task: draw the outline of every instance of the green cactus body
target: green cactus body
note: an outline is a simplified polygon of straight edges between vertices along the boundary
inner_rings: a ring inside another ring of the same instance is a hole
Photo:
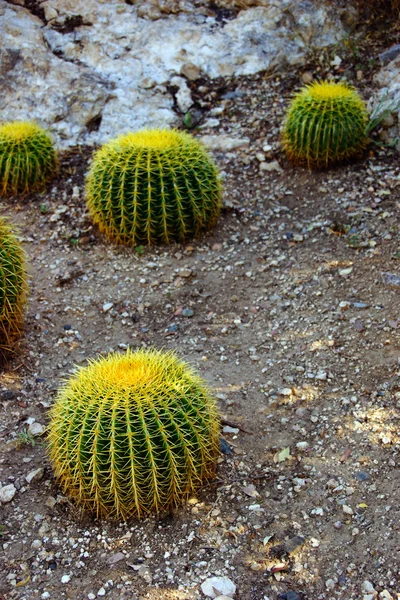
[[[25,255],[20,243],[4,220],[0,218],[0,357],[3,358],[12,347],[12,343],[18,338],[21,332],[23,323],[23,310],[26,302],[27,280],[25,265]]]
[[[341,162],[361,154],[367,145],[367,136],[366,129],[368,121],[368,116],[364,102],[358,94],[346,84],[323,81],[311,84],[302,89],[294,98],[288,110],[284,125],[283,143],[288,156],[293,162],[306,165],[310,168],[322,168],[334,163]]]
[[[21,122],[17,121],[0,125],[0,194],[5,196],[35,192],[43,189],[46,183],[57,171],[58,163],[55,151],[51,140],[47,132],[32,122]]]
[[[49,452],[55,471],[64,491],[80,505],[97,516],[125,520],[132,516],[142,517],[150,513],[158,513],[180,504],[206,479],[214,476],[219,445],[219,423],[215,406],[203,381],[184,363],[171,354],[155,350],[141,350],[134,352],[128,350],[125,354],[112,354],[92,362],[86,368],[80,368],[60,392],[51,411],[49,430]]]
[[[171,130],[142,130],[121,136],[105,145],[95,154],[87,179],[86,189],[89,212],[101,231],[115,242],[131,245],[180,242],[195,236],[201,231],[212,227],[217,221],[220,212],[222,191],[217,168],[209,155],[200,143],[188,133]]]

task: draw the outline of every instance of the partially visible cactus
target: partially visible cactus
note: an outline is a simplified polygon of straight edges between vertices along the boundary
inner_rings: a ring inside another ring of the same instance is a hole
[[[7,196],[19,194],[24,194],[41,190],[57,170],[58,163],[56,155],[51,139],[44,129],[33,123],[16,121],[0,125],[0,194]]]
[[[293,162],[306,165],[310,168],[322,168],[352,158],[361,154],[367,145],[367,131],[368,115],[364,102],[355,90],[346,84],[323,81],[310,84],[296,94],[288,110],[284,125],[283,143],[288,156]]]
[[[204,147],[190,134],[173,130],[162,129],[158,130],[144,130],[120,136],[102,147],[95,155],[87,179],[87,204],[92,218],[102,231],[115,242],[131,245],[180,242],[195,236],[202,230],[211,228],[217,221],[221,206],[221,187],[216,166]]]
[[[150,513],[158,513],[179,505],[206,479],[214,476],[219,445],[219,423],[215,405],[204,382],[183,362],[170,353],[144,349],[133,352],[129,350],[124,354],[114,353],[91,362],[87,367],[81,367],[60,392],[51,410],[49,430],[49,455],[64,492],[81,506],[98,516],[125,520],[132,516],[142,517]]]
[[[23,321],[23,310],[26,302],[27,284],[27,278],[25,266],[25,254],[20,243],[11,230],[8,224],[2,219],[0,219],[0,358],[4,358],[7,353],[12,349],[13,342],[19,337],[22,329]]]

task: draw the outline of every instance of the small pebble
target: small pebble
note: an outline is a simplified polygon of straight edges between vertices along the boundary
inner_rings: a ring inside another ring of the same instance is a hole
[[[213,599],[214,599],[221,595],[226,596],[233,598],[236,591],[236,585],[226,575],[221,577],[211,577],[206,579],[201,585],[201,589],[204,595]]]
[[[375,590],[374,586],[370,581],[366,580],[365,579],[362,585],[362,591],[364,592],[371,593],[375,592]]]
[[[332,591],[334,589],[336,581],[332,579],[327,579],[325,583],[325,586],[328,591]]]
[[[367,473],[363,471],[358,471],[354,473],[354,478],[361,482],[368,480],[370,477],[371,476]]]
[[[28,484],[39,481],[43,478],[44,474],[44,468],[42,467],[32,471],[26,476],[26,480]]]
[[[44,434],[45,430],[45,426],[38,422],[35,421],[29,425],[28,431],[32,436],[37,437],[41,436]]]
[[[342,508],[342,509],[344,513],[349,515],[353,515],[354,513],[353,509],[347,505],[343,505]]]
[[[304,441],[302,441],[297,443],[296,442],[296,447],[301,450],[304,450],[308,448],[309,446],[308,442]]]

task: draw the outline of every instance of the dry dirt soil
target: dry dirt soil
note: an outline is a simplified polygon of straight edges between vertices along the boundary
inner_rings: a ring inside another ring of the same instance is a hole
[[[93,228],[85,210],[84,177],[92,150],[80,147],[63,155],[60,175],[44,194],[3,202],[0,211],[18,225],[28,257],[31,289],[23,340],[0,377],[0,484],[15,484],[16,494],[0,511],[0,598],[9,600],[38,599],[201,599],[201,583],[211,575],[227,575],[236,585],[236,600],[287,600],[400,598],[399,484],[400,398],[400,241],[400,169],[397,151],[372,144],[360,161],[323,172],[311,172],[287,163],[279,142],[279,126],[292,89],[301,84],[301,72],[279,76],[268,74],[222,82],[199,82],[194,92],[208,108],[222,107],[219,128],[194,130],[195,135],[217,133],[251,140],[235,151],[214,153],[225,181],[224,209],[216,229],[182,246],[139,248],[115,247]],[[173,349],[209,380],[222,413],[223,438],[217,478],[175,514],[118,524],[99,522],[81,513],[60,492],[46,457],[45,436],[29,434],[47,423],[48,410],[61,383],[74,369],[99,353],[124,350],[127,346]],[[347,74],[367,100],[372,91],[370,73],[366,67],[358,78],[350,56]],[[309,67],[313,75],[326,75],[329,69],[315,63]],[[41,468],[29,484],[25,476]],[[260,169],[261,162],[274,167],[271,171]]]

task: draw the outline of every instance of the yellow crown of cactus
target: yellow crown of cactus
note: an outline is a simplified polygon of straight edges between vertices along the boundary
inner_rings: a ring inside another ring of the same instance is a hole
[[[11,195],[29,193],[42,190],[46,183],[57,171],[58,163],[55,151],[51,140],[46,131],[34,123],[17,121],[0,125],[0,194],[7,196]]]
[[[323,81],[313,83],[305,87],[296,94],[287,112],[284,124],[283,142],[287,155],[293,162],[311,167],[320,168],[349,159],[361,154],[367,145],[367,131],[368,115],[364,102],[354,89],[346,84]]]
[[[164,511],[181,503],[206,479],[214,476],[219,445],[219,423],[215,405],[204,382],[187,365],[172,354],[151,349],[121,354],[114,353],[91,362],[87,367],[80,368],[60,392],[51,410],[49,430],[49,454],[58,478],[65,493],[96,516],[127,520],[130,516],[142,517],[150,513]]]
[[[23,323],[23,310],[26,302],[27,284],[27,278],[25,266],[25,255],[20,243],[7,223],[2,219],[0,219],[0,358],[3,359],[8,352],[12,349],[12,344],[20,335]]]
[[[203,146],[192,135],[175,130],[158,129],[140,131],[123,135],[104,145],[95,155],[87,179],[86,191],[88,209],[94,221],[103,233],[116,242],[131,245],[161,243],[182,242],[215,225],[221,209],[221,187],[216,166]]]

